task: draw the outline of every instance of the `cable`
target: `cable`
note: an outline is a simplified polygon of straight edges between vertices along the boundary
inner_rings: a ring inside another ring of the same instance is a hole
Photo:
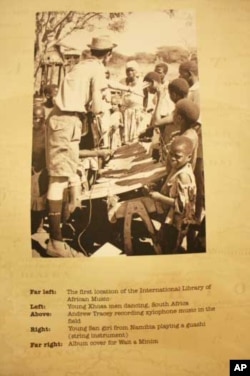
[[[91,187],[90,191],[89,200],[89,216],[87,224],[83,230],[82,230],[78,236],[77,241],[80,248],[86,256],[90,256],[89,254],[83,247],[80,240],[83,234],[85,233],[91,222],[92,216],[92,202],[91,193],[93,190],[94,183]],[[95,182],[97,174],[97,169],[95,172],[94,179]]]
[[[81,238],[84,233],[85,233],[91,222],[92,216],[92,201],[91,194],[93,190],[93,186],[94,184],[93,182],[93,184],[90,189],[89,204],[89,216],[87,224],[84,229],[80,232],[77,238],[77,242],[80,248],[84,254],[88,257],[90,256],[89,254],[84,248],[81,243]],[[100,144],[103,138],[106,133],[106,132],[107,131],[103,132],[99,140],[97,145],[97,149],[101,148],[100,147]],[[94,178],[94,182],[96,181],[97,174],[97,170],[95,170]],[[98,119],[96,116],[96,120],[98,121]]]

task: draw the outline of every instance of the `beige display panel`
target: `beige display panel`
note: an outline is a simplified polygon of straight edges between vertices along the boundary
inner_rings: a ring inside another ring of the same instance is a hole
[[[1,103],[2,134],[1,141],[2,170],[1,189],[1,297],[1,330],[2,338],[0,375],[7,375],[152,375],[229,375],[229,359],[249,359],[249,236],[248,215],[249,167],[248,153],[249,85],[248,70],[250,57],[248,51],[249,30],[248,23],[250,6],[248,1],[175,1],[167,3],[168,9],[194,9],[196,13],[196,25],[201,87],[201,105],[203,124],[203,139],[206,181],[207,253],[198,254],[162,256],[67,259],[31,258],[30,219],[30,183],[33,74],[34,13],[51,10],[152,12],[166,7],[165,1],[150,2],[130,1],[114,4],[110,2],[44,2],[40,4],[27,1],[2,2],[0,21],[2,58],[1,63],[2,86]],[[138,27],[158,28],[153,22]]]

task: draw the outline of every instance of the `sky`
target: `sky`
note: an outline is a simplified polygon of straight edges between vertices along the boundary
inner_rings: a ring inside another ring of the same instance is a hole
[[[157,48],[164,45],[171,46],[196,47],[195,13],[191,10],[178,11],[175,17],[170,18],[167,14],[161,11],[157,12],[134,12],[127,16],[126,26],[124,31],[115,33],[110,31],[99,22],[95,30],[91,33],[84,30],[80,30],[67,37],[63,42],[80,50],[87,49],[86,45],[91,42],[92,37],[100,35],[110,35],[114,42],[118,45],[116,51],[125,55],[132,55],[137,52],[155,53]]]

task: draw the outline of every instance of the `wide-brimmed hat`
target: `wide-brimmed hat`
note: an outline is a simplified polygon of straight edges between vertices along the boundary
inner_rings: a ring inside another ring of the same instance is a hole
[[[90,49],[95,50],[106,50],[115,48],[118,45],[113,43],[112,44],[110,37],[108,36],[102,36],[98,37],[93,37],[92,39],[92,43],[87,45]]]

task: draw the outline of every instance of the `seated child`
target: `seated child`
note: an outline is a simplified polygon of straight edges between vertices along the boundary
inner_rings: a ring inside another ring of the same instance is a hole
[[[178,102],[176,106],[175,120],[174,120],[176,124],[179,124],[180,128],[180,134],[186,135],[188,137],[195,143],[195,147],[191,162],[194,172],[196,180],[197,190],[196,213],[196,218],[198,222],[201,222],[203,214],[203,210],[205,209],[204,181],[203,160],[202,144],[201,129],[201,124],[199,123],[199,119],[200,111],[198,105],[193,102],[189,99],[183,99]]]
[[[159,240],[163,253],[173,253],[177,252],[188,229],[188,225],[194,221],[195,211],[195,206],[196,186],[194,174],[190,163],[192,156],[194,146],[190,138],[184,136],[180,136],[175,138],[170,147],[169,154],[169,158],[171,169],[164,184],[159,192],[153,191],[149,193],[150,197],[153,199],[161,202],[165,213],[165,219],[159,231]]]

